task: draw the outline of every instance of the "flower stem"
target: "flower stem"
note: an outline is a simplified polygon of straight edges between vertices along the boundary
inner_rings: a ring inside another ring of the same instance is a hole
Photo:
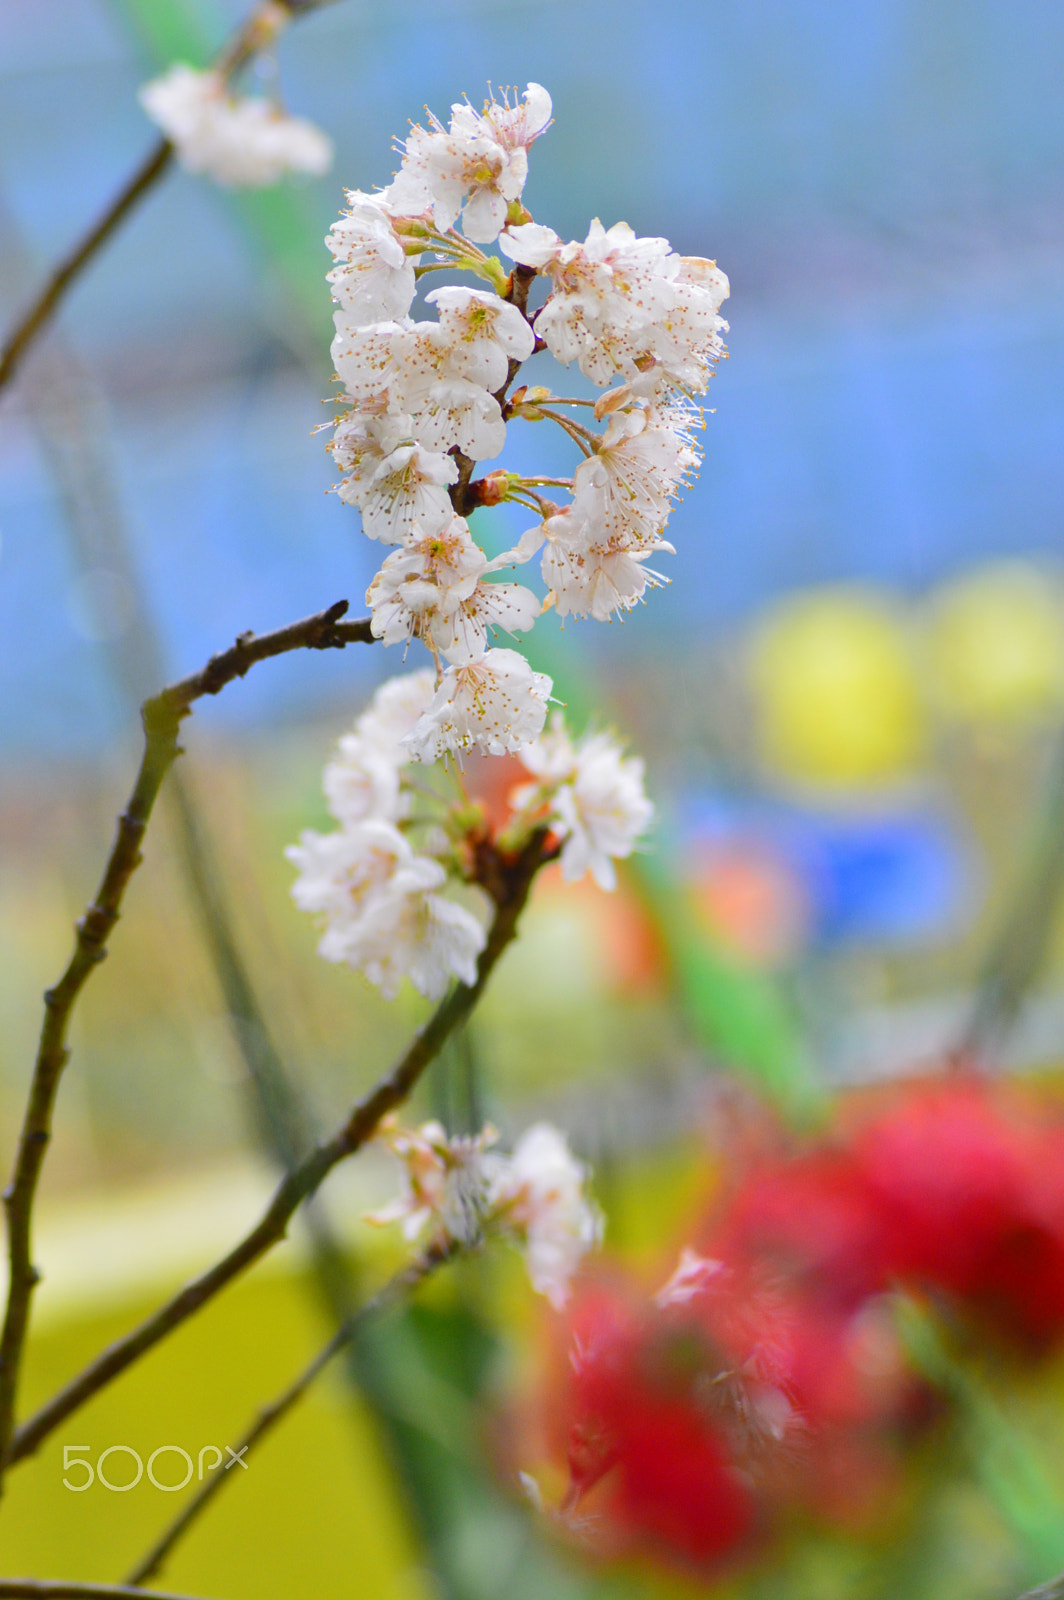
[[[60,1424],[285,1238],[289,1222],[306,1199],[315,1193],[333,1168],[372,1139],[382,1118],[404,1101],[452,1032],[475,1008],[501,955],[516,936],[518,922],[539,868],[557,856],[558,848],[545,830],[538,830],[517,853],[500,852],[485,840],[478,857],[478,881],[494,902],[495,910],[473,985],[458,984],[444,1000],[392,1069],[354,1108],[334,1137],[316,1146],[283,1180],[259,1222],[225,1257],[186,1286],[130,1333],[111,1344],[13,1434],[4,1464],[9,1466],[29,1455]]]
[[[179,753],[179,727],[197,699],[217,693],[259,661],[300,648],[342,648],[352,642],[372,642],[369,621],[341,622],[348,603],[342,600],[325,611],[266,635],[242,634],[230,649],[213,657],[202,670],[174,684],[145,703],[142,714],[146,742],[140,768],[128,804],[119,819],[116,837],[94,900],[77,924],[75,948],[60,982],[45,993],[45,1014],[12,1179],[3,1197],[8,1227],[9,1290],[0,1343],[0,1474],[13,1430],[16,1398],[33,1292],[40,1277],[32,1261],[32,1213],[47,1148],[58,1086],[69,1055],[67,1039],[72,1011],[84,985],[106,955],[108,940],[118,920],[126,888],[141,861],[141,846],[162,782]]]
[[[164,137],[155,144],[100,217],[47,277],[30,305],[11,330],[0,349],[0,391],[12,379],[32,344],[52,319],[66,293],[127,216],[166,172],[174,155],[173,145]],[[327,0],[264,0],[243,23],[216,62],[216,69],[229,79],[277,32],[278,18],[286,15],[293,20],[316,9]]]

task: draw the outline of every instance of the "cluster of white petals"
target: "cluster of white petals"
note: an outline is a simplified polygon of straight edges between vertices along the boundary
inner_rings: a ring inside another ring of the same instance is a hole
[[[412,758],[407,742],[435,695],[433,673],[422,671],[384,684],[352,732],[341,740],[336,758],[325,769],[323,785],[328,807],[340,827],[327,835],[308,829],[286,853],[300,872],[291,892],[298,907],[319,917],[324,926],[318,952],[327,960],[345,963],[363,972],[390,999],[396,995],[404,977],[430,999],[440,999],[454,978],[472,985],[485,937],[483,922],[466,907],[442,894],[449,881],[448,867],[430,851],[416,852],[403,829],[410,811],[410,793],[403,785],[403,769]]]
[[[433,1120],[414,1130],[401,1127],[393,1113],[383,1119],[377,1136],[392,1152],[400,1164],[400,1193],[395,1200],[367,1216],[366,1221],[379,1226],[399,1222],[405,1239],[412,1240],[430,1226],[443,1232],[449,1239],[466,1245],[479,1240],[488,1208],[490,1180],[484,1154],[498,1137],[489,1125],[476,1137],[449,1136],[440,1122]]]
[[[162,76],[142,86],[138,94],[143,108],[173,145],[180,163],[190,172],[203,173],[225,187],[266,187],[277,183],[288,172],[322,175],[331,167],[334,149],[328,137],[310,121],[287,115],[267,99],[233,96],[220,72],[197,70],[178,63]]]
[[[547,1123],[528,1128],[509,1157],[491,1148],[497,1136],[489,1126],[475,1137],[450,1137],[435,1120],[415,1130],[403,1129],[392,1116],[383,1122],[380,1136],[400,1161],[402,1190],[396,1200],[367,1218],[376,1225],[400,1221],[405,1237],[412,1240],[429,1227],[464,1245],[493,1234],[508,1237],[523,1249],[532,1286],[560,1310],[568,1298],[570,1282],[585,1255],[602,1237],[602,1216],[584,1194],[587,1171],[573,1156],[562,1133]]]
[[[664,238],[640,238],[624,222],[607,229],[595,218],[584,243],[565,243],[549,228],[531,222],[509,228],[499,242],[510,259],[551,276],[553,292],[537,318],[537,332],[557,359],[566,364],[576,360],[582,372],[601,388],[619,381],[631,384],[634,393],[652,396],[673,385],[686,392],[704,393],[714,364],[723,351],[721,335],[727,326],[718,313],[729,291],[728,279],[711,260],[678,256]]]
[[[529,84],[522,100],[514,104],[489,102],[479,114],[468,103],[453,105],[450,125],[446,128],[431,113],[429,129],[414,126],[404,145],[401,167],[392,186],[393,203],[413,215],[431,211],[436,228],[442,232],[452,229],[461,215],[463,231],[471,241],[490,242],[497,237],[507,217],[509,206],[521,197],[528,174],[527,148],[549,125],[552,109],[550,95],[539,85]]]
[[[490,1203],[498,1219],[522,1242],[532,1287],[546,1296],[557,1310],[562,1308],[568,1299],[569,1285],[584,1256],[602,1239],[602,1216],[583,1194],[588,1172],[573,1156],[563,1135],[552,1124],[540,1123],[526,1130],[509,1158],[496,1157],[490,1176]]]
[[[693,434],[701,419],[691,397],[705,392],[727,325],[719,314],[729,283],[713,261],[678,255],[664,238],[640,238],[623,222],[607,230],[596,219],[583,243],[564,243],[551,229],[531,222],[509,226],[500,239],[501,249],[523,268],[550,276],[552,291],[535,318],[535,332],[559,362],[576,364],[597,386],[611,389],[596,408],[596,416],[609,415],[609,423],[574,474],[571,504],[552,510],[519,546],[527,557],[544,544],[541,572],[557,614],[606,620],[643,600],[646,590],[665,581],[646,561],[657,552],[673,552],[663,533],[674,501],[701,461]]]
[[[532,354],[536,338],[525,312],[493,290],[450,284],[426,296],[437,319],[416,322],[410,316],[420,258],[433,246],[468,266],[470,248],[452,229],[461,212],[467,239],[495,238],[527,176],[527,148],[550,121],[551,105],[545,91],[532,84],[521,101],[490,102],[480,114],[467,105],[454,106],[449,130],[437,122],[411,132],[395,182],[377,193],[348,192],[348,208],[326,238],[335,262],[327,277],[338,305],[331,355],[344,390],[330,448],[340,473],[338,496],[360,510],[366,536],[395,548],[367,590],[373,634],[387,645],[422,641],[437,660],[437,692],[406,745],[406,758],[429,763],[447,752],[515,750],[542,730],[551,684],[513,651],[490,646],[494,630],[517,635],[531,628],[543,605],[532,589],[493,578],[501,565],[514,565],[517,553],[490,561],[455,508],[462,465],[493,459],[505,446],[506,424],[499,398],[516,368]]]
[[[406,739],[412,753],[419,761],[432,762],[447,751],[480,750],[492,756],[522,751],[541,732],[545,721],[551,681],[546,675],[534,672],[524,656],[510,649],[492,648],[470,664],[448,667],[426,711]]]
[[[543,610],[604,621],[632,608],[665,579],[653,559],[674,550],[663,535],[674,503],[698,467],[701,411],[692,397],[705,392],[727,326],[719,314],[729,283],[713,261],[679,255],[664,238],[640,238],[623,222],[606,229],[596,219],[583,242],[564,242],[553,230],[531,221],[519,202],[528,172],[528,148],[551,122],[550,96],[532,83],[520,99],[454,105],[448,127],[435,118],[410,130],[393,183],[376,193],[348,192],[348,208],[327,237],[334,264],[328,276],[337,304],[332,356],[344,393],[330,448],[341,474],[336,492],[360,511],[369,538],[396,546],[367,590],[374,634],[388,645],[420,640],[437,660],[438,694],[408,746],[414,758],[428,763],[449,752],[512,753],[541,732],[551,685],[508,648],[491,648],[493,630],[521,636]],[[473,481],[475,466],[502,453],[510,417],[561,422],[582,450],[567,503],[555,504],[534,492],[539,480],[499,471]],[[549,389],[511,391],[518,367],[543,346],[608,391],[593,409],[601,432],[559,414]],[[471,508],[508,497],[539,510],[539,520],[506,555],[491,562],[478,547],[467,518]],[[418,272],[445,266],[478,273],[492,288],[446,285],[425,297],[437,320],[412,319]],[[529,587],[493,579],[499,566],[527,563],[538,553],[546,596],[542,605]],[[509,281],[476,244],[495,240],[516,265]],[[537,273],[551,282],[545,304],[528,313],[526,292]]]
[[[610,733],[596,733],[574,746],[557,712],[543,735],[521,753],[521,760],[538,781],[516,791],[512,799],[516,805],[534,808],[548,818],[553,831],[564,840],[560,866],[567,881],[577,881],[589,872],[600,887],[612,891],[617,880],[613,861],[628,857],[653,818],[653,806],[645,794],[643,760],[624,756],[622,747]]]
[[[425,645],[435,668],[385,687],[325,771],[324,791],[340,832],[308,835],[290,853],[300,870],[295,898],[323,920],[322,954],[360,968],[390,996],[405,975],[427,995],[439,996],[454,977],[471,981],[485,936],[479,920],[445,889],[451,876],[476,880],[478,845],[459,804],[435,831],[416,819],[404,767],[471,753],[519,756],[535,780],[516,791],[502,853],[543,826],[560,839],[562,874],[614,887],[616,861],[630,855],[654,814],[643,787],[643,766],[606,733],[573,743],[558,717],[546,727],[553,683],[518,650],[495,641],[499,631],[519,641],[544,611],[605,621],[632,608],[664,579],[653,562],[673,549],[664,536],[673,505],[699,466],[700,396],[722,351],[727,280],[712,261],[678,255],[664,238],[640,238],[626,225],[593,223],[584,242],[567,242],[531,220],[522,203],[531,143],[550,125],[551,97],[533,83],[520,98],[452,106],[451,122],[412,128],[391,185],[375,192],[347,191],[347,208],[327,235],[336,328],[331,351],[342,394],[329,448],[339,472],[338,497],[359,510],[366,536],[386,548],[367,592],[372,634],[388,646]],[[559,423],[581,453],[571,479],[477,469],[503,452],[510,421]],[[514,387],[521,365],[544,348],[606,390],[597,401],[555,398],[543,385]],[[539,516],[514,548],[492,559],[480,545],[474,511],[513,499]],[[422,272],[472,272],[481,285],[447,283],[424,298],[432,317],[415,321],[414,304]],[[538,558],[546,597],[501,573]],[[515,265],[510,275],[478,245],[495,240]],[[550,281],[544,303],[528,297],[537,274]],[[560,505],[536,492],[555,485],[571,492]],[[563,409],[583,405],[592,428]]]

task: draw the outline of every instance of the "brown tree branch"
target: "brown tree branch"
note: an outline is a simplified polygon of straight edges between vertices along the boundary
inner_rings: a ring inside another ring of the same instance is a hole
[[[367,1321],[389,1308],[456,1253],[456,1246],[444,1237],[435,1241],[404,1269],[393,1276],[378,1293],[342,1324],[335,1333],[290,1385],[261,1411],[255,1421],[229,1451],[230,1461],[214,1470],[126,1580],[131,1587],[145,1584],[159,1573],[172,1550],[229,1479],[230,1468],[276,1426],[299,1401],[325,1367],[358,1333]]]
[[[0,351],[0,390],[11,380],[28,348],[54,315],[62,298],[71,284],[143,196],[148,193],[170,165],[173,155],[173,145],[164,137],[155,144],[105,212],[71,251],[51,272],[39,290],[35,299],[13,328]]]
[[[98,220],[46,278],[32,303],[17,321],[0,349],[0,391],[14,377],[16,370],[36,337],[50,322],[68,289],[122,222],[169,168],[175,150],[171,142],[163,137],[149,152]],[[230,78],[255,54],[269,44],[286,21],[319,8],[329,0],[264,0],[243,24],[220,55],[214,69]]]
[[[485,843],[480,853],[480,880],[494,901],[495,911],[473,985],[458,984],[444,1000],[393,1068],[353,1109],[346,1122],[331,1139],[320,1144],[285,1177],[260,1221],[225,1257],[187,1285],[142,1324],[111,1345],[13,1434],[4,1465],[11,1465],[30,1454],[63,1421],[199,1309],[285,1237],[290,1220],[306,1198],[314,1194],[331,1170],[372,1138],[383,1116],[403,1102],[456,1026],[468,1016],[477,1003],[499,958],[515,936],[518,921],[538,869],[558,854],[559,845],[541,828],[515,853],[505,853]]]
[[[266,635],[241,634],[231,648],[211,658],[204,668],[149,699],[141,710],[146,743],[140,769],[126,809],[119,817],[116,837],[94,900],[77,924],[75,948],[59,984],[45,993],[45,1015],[12,1178],[3,1198],[8,1226],[9,1292],[0,1343],[0,1465],[12,1435],[20,1367],[37,1273],[32,1261],[31,1223],[34,1200],[50,1135],[55,1096],[68,1057],[67,1034],[74,1004],[93,970],[106,956],[107,941],[119,917],[126,888],[141,859],[141,844],[162,782],[180,751],[177,733],[196,699],[217,693],[257,662],[300,648],[342,648],[352,642],[372,642],[369,621],[340,622],[348,603],[342,600],[322,612]]]

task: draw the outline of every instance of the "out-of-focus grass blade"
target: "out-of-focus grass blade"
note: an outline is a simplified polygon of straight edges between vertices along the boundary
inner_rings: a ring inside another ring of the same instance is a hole
[[[311,196],[288,181],[260,191],[216,191],[235,214],[255,247],[254,261],[265,264],[275,303],[270,308],[273,330],[302,362],[325,369],[331,330],[330,300],[324,280],[326,259],[322,244],[322,226]],[[139,41],[152,71],[180,60],[196,66],[207,65],[227,39],[231,22],[210,0],[113,0],[117,12]]]
[[[932,1315],[913,1299],[900,1297],[896,1309],[897,1323],[906,1351],[918,1369],[959,1406],[970,1446],[969,1453],[975,1474],[1020,1547],[1033,1579],[1064,1566],[1064,1500],[1030,1440],[1010,1420],[976,1375],[954,1357]]]
[[[665,860],[650,855],[635,858],[629,865],[629,876],[657,927],[688,1025],[702,1046],[729,1066],[746,1074],[791,1119],[802,1123],[814,1119],[824,1107],[824,1094],[816,1083],[794,1019],[779,987],[768,975],[745,968],[727,957],[697,923],[684,892]]]
[[[655,927],[667,957],[670,977],[689,1026],[701,1046],[728,1066],[748,1075],[788,1118],[802,1123],[816,1118],[826,1106],[825,1094],[818,1086],[785,996],[772,978],[729,959],[696,920],[683,887],[664,855],[653,848],[626,863],[627,876]],[[530,637],[527,648],[536,668],[551,673],[555,697],[564,704],[568,726],[579,735],[588,724],[596,709],[585,687],[593,675],[582,675],[546,629]]]

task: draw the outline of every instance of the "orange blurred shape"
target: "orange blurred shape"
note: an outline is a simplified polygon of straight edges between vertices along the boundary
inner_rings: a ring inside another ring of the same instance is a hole
[[[629,993],[645,994],[659,991],[665,985],[666,959],[662,938],[651,914],[621,872],[616,889],[610,892],[602,891],[588,875],[574,884],[564,881],[559,864],[554,864],[543,872],[536,893],[540,904],[545,907],[564,898],[567,914],[579,916],[586,926],[588,940],[598,952],[606,980],[612,986]]]
[[[690,879],[692,895],[700,921],[711,935],[733,953],[753,965],[772,967],[783,963],[798,951],[808,930],[809,907],[801,885],[784,863],[762,850],[736,845],[699,850]]]
[[[534,781],[532,775],[515,755],[487,756],[473,752],[463,755],[462,773],[465,789],[470,798],[483,806],[493,832],[498,832],[510,821],[511,813],[509,798],[516,787]]]

